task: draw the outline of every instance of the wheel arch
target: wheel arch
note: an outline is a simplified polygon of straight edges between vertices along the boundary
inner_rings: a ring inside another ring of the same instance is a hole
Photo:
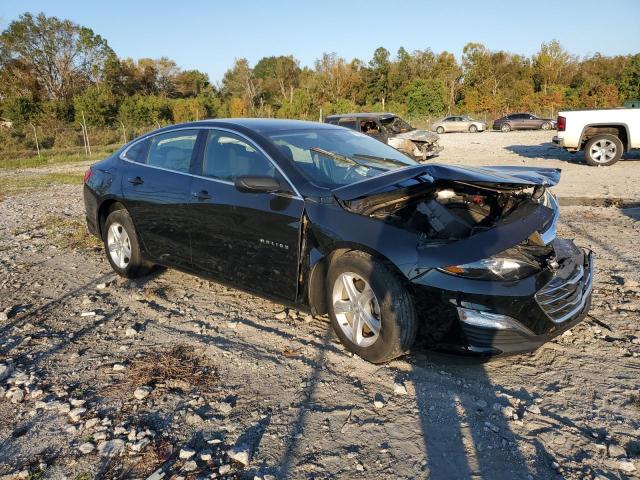
[[[128,210],[124,204],[119,199],[115,198],[106,198],[100,205],[98,209],[97,219],[100,236],[102,236],[103,227],[106,220],[110,213],[117,210]]]
[[[382,263],[404,281],[406,278],[395,264],[391,260],[374,249],[362,244],[348,242],[344,242],[333,246],[330,250],[323,254],[316,249],[311,249],[307,254],[307,260],[309,266],[306,291],[307,301],[313,315],[322,315],[328,312],[326,285],[326,281],[330,266],[338,258],[349,252],[356,251],[366,253]]]
[[[628,151],[630,148],[630,141],[629,128],[626,123],[608,122],[601,123],[593,123],[584,126],[581,133],[579,144],[582,150],[589,139],[599,134],[609,134],[618,136],[623,145],[624,151]]]

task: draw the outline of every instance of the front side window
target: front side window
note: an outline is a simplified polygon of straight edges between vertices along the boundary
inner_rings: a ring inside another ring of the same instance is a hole
[[[212,178],[232,182],[239,176],[266,176],[273,177],[278,175],[272,162],[253,146],[241,137],[228,132],[213,130],[209,130],[204,153],[202,175]]]
[[[280,149],[288,160],[293,162],[300,171],[312,182],[320,187],[333,188],[376,176],[388,171],[418,164],[389,145],[361,133],[340,129],[322,128],[273,132],[267,137]]]
[[[180,130],[157,135],[151,138],[147,160],[148,165],[164,168],[170,170],[184,173],[188,173],[190,169],[191,160],[198,133],[198,130]]]
[[[383,118],[380,120],[383,126],[395,134],[399,134],[408,132],[414,130],[414,128],[400,117],[394,116],[393,117]]]

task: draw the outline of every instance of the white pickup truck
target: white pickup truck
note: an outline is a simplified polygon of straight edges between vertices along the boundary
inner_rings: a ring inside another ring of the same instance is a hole
[[[593,166],[608,166],[618,161],[624,152],[634,149],[640,148],[640,108],[617,108],[611,109],[560,111],[558,115],[557,124],[558,135],[553,138],[553,142],[564,149],[572,152],[584,150],[586,164]]]

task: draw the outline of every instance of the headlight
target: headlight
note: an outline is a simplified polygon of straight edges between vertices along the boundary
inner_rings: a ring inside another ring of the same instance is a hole
[[[489,258],[465,264],[443,267],[438,269],[446,273],[454,275],[473,279],[510,281],[525,278],[537,272],[538,268],[523,261],[506,258],[494,257]]]

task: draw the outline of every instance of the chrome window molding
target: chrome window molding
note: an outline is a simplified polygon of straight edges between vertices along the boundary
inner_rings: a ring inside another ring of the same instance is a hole
[[[234,186],[234,183],[229,181],[185,172],[181,172],[165,168],[138,162],[126,158],[126,154],[132,147],[138,143],[159,135],[186,130],[215,130],[222,131],[236,135],[242,138],[250,145],[266,157],[283,177],[293,191],[295,195],[280,194],[276,193],[275,195],[301,199],[304,199],[293,183],[282,169],[272,157],[262,148],[252,140],[242,133],[225,127],[209,126],[205,126],[195,127],[192,126],[188,127],[182,127],[168,130],[145,136],[133,142],[118,155],[119,159],[133,164],[193,177]]]

